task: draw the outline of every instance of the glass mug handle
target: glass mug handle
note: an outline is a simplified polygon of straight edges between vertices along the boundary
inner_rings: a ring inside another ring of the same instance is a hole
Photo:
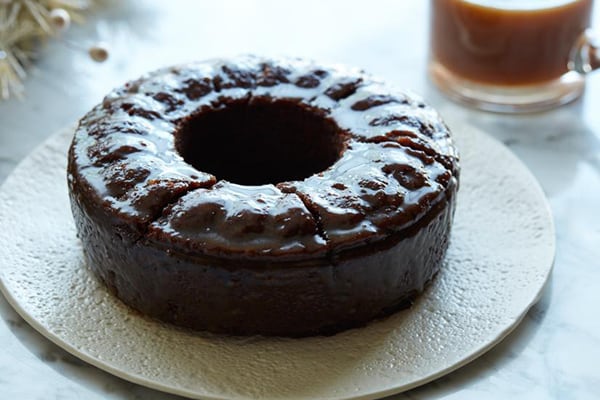
[[[569,69],[582,74],[586,74],[592,71],[600,68],[600,43],[597,37],[590,28],[580,35],[573,49],[569,58]]]

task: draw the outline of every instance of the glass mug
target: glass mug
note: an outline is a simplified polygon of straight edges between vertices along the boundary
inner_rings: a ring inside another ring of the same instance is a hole
[[[585,84],[585,74],[600,67],[600,53],[589,29],[593,0],[431,0],[431,24],[429,72],[431,79],[442,91],[452,98],[477,108],[499,112],[529,112],[547,109],[572,101],[582,94]]]

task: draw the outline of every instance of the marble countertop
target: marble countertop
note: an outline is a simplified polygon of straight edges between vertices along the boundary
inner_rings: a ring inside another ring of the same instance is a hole
[[[98,10],[86,26],[74,27],[64,38],[85,47],[99,40],[110,43],[111,57],[105,64],[94,64],[85,53],[64,42],[52,42],[43,48],[26,84],[27,98],[0,103],[0,182],[4,180],[21,159],[52,133],[77,120],[113,87],[148,70],[169,64],[243,53],[294,55],[359,66],[401,87],[420,93],[445,116],[451,126],[472,125],[504,142],[534,172],[549,200],[556,224],[557,250],[553,275],[539,303],[533,307],[519,327],[490,352],[457,371],[431,383],[392,398],[399,399],[596,399],[600,384],[600,320],[597,307],[600,303],[600,82],[600,73],[590,75],[583,99],[551,112],[522,116],[504,116],[467,109],[448,101],[433,88],[426,76],[428,2],[421,0],[350,2],[340,0],[325,2],[228,1],[214,2],[139,0],[109,3],[110,7]],[[28,326],[0,295],[0,399],[173,399],[177,398],[118,379],[83,362],[63,351]],[[593,19],[600,28],[600,13],[596,11]]]

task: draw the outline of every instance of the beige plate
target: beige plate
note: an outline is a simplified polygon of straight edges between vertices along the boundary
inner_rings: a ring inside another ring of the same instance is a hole
[[[433,284],[412,308],[370,325],[333,336],[301,339],[236,338],[188,333],[139,316],[113,298],[93,277],[83,263],[70,211],[65,177],[66,153],[72,129],[51,138],[21,163],[0,190],[0,287],[8,300],[24,319],[46,337],[76,356],[119,377],[160,390],[194,398],[226,399],[273,398],[307,399],[324,398],[375,398],[404,391],[437,378],[467,363],[491,348],[512,330],[538,298],[551,270],[554,254],[554,228],[546,200],[538,184],[527,169],[503,146],[486,135],[469,130],[457,136],[462,153],[462,180],[451,244],[445,265]]]

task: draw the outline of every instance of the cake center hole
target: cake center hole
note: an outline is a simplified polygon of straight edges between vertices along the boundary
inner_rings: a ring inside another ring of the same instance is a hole
[[[233,101],[218,109],[200,112],[190,117],[180,125],[175,134],[175,147],[185,161],[199,170],[215,175],[217,178],[244,185],[274,184],[286,181],[301,180],[326,169],[339,159],[344,148],[344,136],[338,126],[334,122],[295,102],[283,100],[274,101],[266,99],[253,98],[251,102]]]

